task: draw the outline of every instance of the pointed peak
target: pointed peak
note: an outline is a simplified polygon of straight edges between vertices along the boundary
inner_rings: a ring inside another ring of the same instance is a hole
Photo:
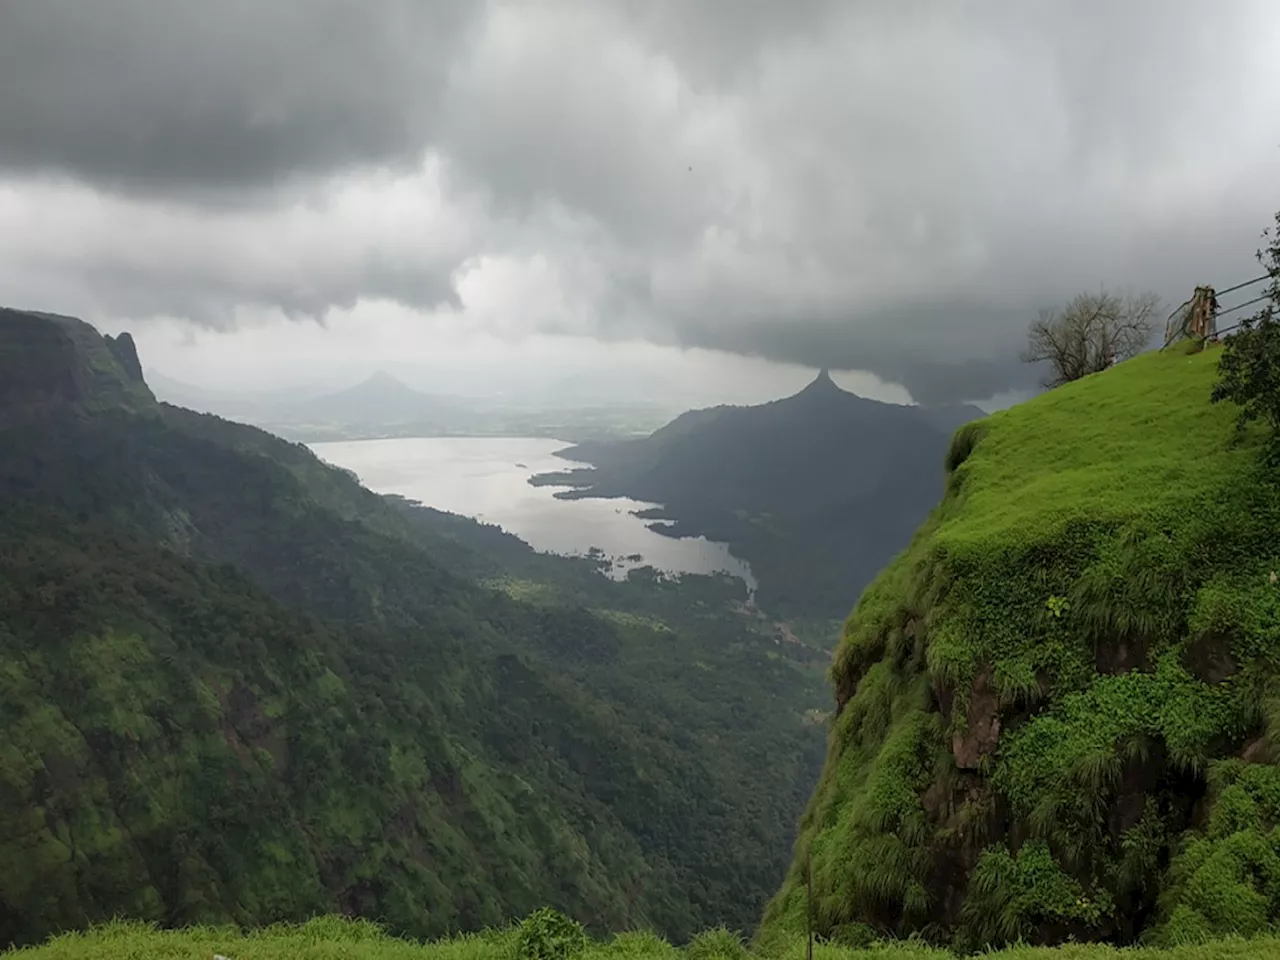
[[[820,392],[824,393],[832,391],[843,392],[839,386],[832,379],[828,368],[823,367],[814,378],[802,392],[805,393],[816,393]]]
[[[145,383],[145,379],[138,355],[135,342],[130,333],[126,331],[114,337],[110,335],[103,335],[103,339],[111,353],[122,367],[129,378],[140,383]]]

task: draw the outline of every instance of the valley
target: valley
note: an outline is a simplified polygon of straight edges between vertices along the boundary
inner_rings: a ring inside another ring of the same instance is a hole
[[[1065,3],[410,0],[0,0],[0,960],[1280,960],[1280,152],[1280,2]]]
[[[748,566],[721,544],[701,538],[671,538],[651,530],[636,514],[654,505],[625,500],[567,500],[554,497],[554,488],[529,485],[529,477],[556,467],[555,451],[565,448],[564,441],[513,437],[469,437],[461,438],[420,438],[309,444],[322,460],[353,471],[364,485],[378,493],[402,495],[438,509],[500,526],[542,552],[583,557],[596,550],[609,562],[608,574],[621,579],[631,570],[647,564],[664,573],[728,573],[742,580],[744,598],[754,592],[756,581]]]
[[[742,607],[742,581],[722,576],[660,577],[648,567],[620,582],[601,575],[599,559],[543,555],[495,527],[377,495],[300,446],[238,424],[155,402],[142,378],[131,338],[107,339],[77,319],[0,310],[0,356],[6,365],[0,423],[0,697],[7,736],[0,768],[0,941],[23,944],[122,914],[167,925],[234,922],[248,927],[333,911],[377,916],[396,932],[421,938],[501,923],[549,901],[599,931],[645,926],[680,941],[717,922],[750,929],[784,869],[794,822],[821,766],[826,652],[783,642]]]
[[[786,619],[842,619],[878,570],[903,548],[941,494],[944,480],[939,466],[954,427],[983,414],[975,407],[927,408],[879,403],[839,389],[824,369],[810,385],[793,396],[758,406],[719,407],[686,412],[646,438],[578,444],[559,452],[561,458],[588,466],[540,474],[530,482],[571,488],[555,493],[558,498],[625,498],[662,504],[642,514],[660,534],[681,537],[701,536],[723,543],[750,564],[760,584],[756,600],[768,611]]]
[[[575,954],[656,956],[674,943],[722,957],[789,957],[811,931],[833,958],[912,938],[959,951],[1074,940],[1146,944],[1153,959],[1186,944],[1247,932],[1264,956],[1274,924],[1267,847],[1280,815],[1271,790],[1277,496],[1260,426],[1232,430],[1233,408],[1210,402],[1222,346],[1192,342],[1141,356],[955,430],[937,462],[938,501],[897,549],[889,535],[909,520],[932,485],[924,455],[940,434],[932,414],[863,400],[819,378],[801,393],[768,405],[689,412],[643,440],[571,447],[527,438],[292,444],[255,428],[155,401],[128,336],[106,337],[75,318],[0,310],[0,357],[10,364],[0,417],[0,694],[6,732],[0,774],[0,938],[33,945],[62,930],[95,929],[53,945],[157,950],[165,933],[104,922],[122,914],[213,943],[197,929],[274,927],[266,956],[306,929],[379,955],[414,949],[525,956],[540,923],[581,938]],[[890,555],[847,619],[832,658],[833,603],[810,603],[822,579],[810,565],[786,571],[777,554],[812,553],[819,525],[840,531],[862,564]],[[833,484],[817,479],[837,436],[859,452]],[[592,463],[576,473],[544,472],[567,458]],[[744,533],[765,526],[774,554]],[[377,930],[336,916],[377,918]]]

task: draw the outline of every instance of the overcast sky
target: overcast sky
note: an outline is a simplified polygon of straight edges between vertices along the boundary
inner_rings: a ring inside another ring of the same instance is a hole
[[[1280,3],[1269,0],[642,0],[488,3],[478,0],[0,0],[0,303],[77,314],[109,330],[132,329],[148,367],[207,386],[251,388],[363,376],[381,365],[491,378],[533,364],[634,374],[665,368],[743,393],[802,382],[813,365],[865,371],[850,382],[889,398],[974,400],[1027,385],[1017,354],[1029,318],[1083,288],[1154,288],[1172,307],[1201,282],[1225,286],[1259,272],[1252,255],[1280,200]]]

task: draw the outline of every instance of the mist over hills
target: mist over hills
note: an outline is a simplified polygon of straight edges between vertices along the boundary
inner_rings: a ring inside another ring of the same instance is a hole
[[[377,371],[358,383],[337,389],[317,388],[244,394],[202,389],[154,373],[150,375],[159,396],[175,404],[247,422],[297,442],[400,437],[475,436],[525,436],[577,440],[643,435],[669,418],[673,411],[665,402],[648,400],[602,399],[589,386],[530,394],[458,394],[417,390],[387,371]]]

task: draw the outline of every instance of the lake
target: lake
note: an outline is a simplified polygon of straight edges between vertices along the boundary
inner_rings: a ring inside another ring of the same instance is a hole
[[[648,523],[632,514],[656,505],[627,499],[556,499],[553,493],[566,488],[528,485],[530,476],[566,469],[570,464],[552,455],[570,444],[545,438],[434,437],[311,443],[307,446],[327,462],[354,471],[364,485],[375,492],[399,494],[439,509],[500,526],[542,552],[582,557],[595,547],[615,562],[610,575],[622,579],[631,568],[648,565],[670,573],[728,573],[742,579],[753,594],[757,583],[746,562],[732,555],[726,545],[701,538],[672,538],[649,530]]]

